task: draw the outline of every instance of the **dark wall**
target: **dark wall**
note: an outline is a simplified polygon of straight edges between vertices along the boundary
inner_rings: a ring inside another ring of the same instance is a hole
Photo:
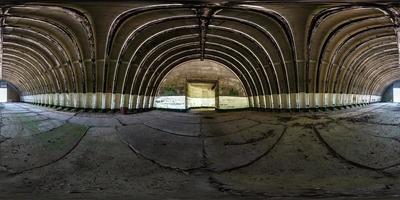
[[[238,96],[243,97],[247,96],[246,92],[240,80],[234,73],[224,66],[218,63],[212,61],[206,60],[202,61],[198,60],[194,60],[185,63],[173,69],[164,79],[158,91],[158,96],[182,96],[186,95],[186,90],[185,92],[187,82],[191,80],[200,81],[214,81],[218,82],[218,96]]]
[[[13,85],[5,81],[0,81],[0,87],[3,88],[7,88],[7,102],[19,102],[20,100],[20,94],[18,89]]]
[[[20,97],[19,93],[16,88],[12,87],[9,86],[7,91],[8,101],[9,102],[18,102],[20,101]]]
[[[393,88],[400,88],[400,81],[397,81],[395,82],[388,87],[385,91],[382,96],[382,101],[385,102],[392,102],[393,100]]]

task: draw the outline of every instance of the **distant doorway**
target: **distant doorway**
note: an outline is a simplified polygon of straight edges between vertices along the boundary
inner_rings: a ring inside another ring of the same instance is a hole
[[[4,103],[7,102],[8,97],[7,94],[7,88],[0,88],[0,103]]]
[[[400,103],[400,88],[393,88],[393,102],[395,102]]]
[[[205,60],[203,61],[195,59],[197,60],[190,60],[178,65],[166,74],[159,84],[154,101],[153,107],[163,109],[168,109],[185,110],[189,109],[204,110],[213,110],[217,109],[222,110],[248,108],[250,102],[245,88],[241,80],[231,69],[224,65],[211,60]]]
[[[192,81],[188,81],[187,84],[187,108],[215,108],[216,106],[216,98],[217,82],[204,82]]]

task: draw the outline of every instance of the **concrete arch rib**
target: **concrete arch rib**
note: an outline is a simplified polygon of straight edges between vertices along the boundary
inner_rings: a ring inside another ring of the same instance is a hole
[[[179,56],[176,60],[171,58],[176,57],[177,54],[175,54],[166,59],[166,61],[171,60],[170,62],[165,62],[164,61],[162,65],[159,66],[165,66],[163,70],[155,77],[152,75],[150,78],[150,88],[158,88],[158,85],[164,77],[168,72],[169,71],[177,65],[176,63],[180,59]],[[215,56],[218,57],[227,59],[227,58],[232,61],[231,62],[227,61],[232,65],[228,65],[228,67],[237,72],[242,73],[240,69],[244,67],[243,63],[233,57],[226,57],[226,53],[220,52],[216,50],[207,49],[207,50],[205,55],[207,56],[211,54],[207,51],[214,51],[214,53],[218,55]],[[260,98],[254,101],[258,102],[263,97],[259,95],[258,94],[257,90],[254,91],[252,90],[248,91],[247,92],[255,96],[252,97],[255,98]],[[149,87],[145,87],[144,94],[145,95],[154,95],[155,91],[156,90],[148,91]],[[247,79],[241,79],[242,83],[247,83],[248,86],[249,82]],[[196,49],[193,49],[189,51],[196,51]],[[250,82],[254,85],[254,81]]]
[[[16,70],[17,67],[28,66],[26,73],[30,73],[34,78],[27,80],[20,79],[12,82],[27,81],[26,85],[36,85],[35,89],[31,88],[26,91],[21,89],[21,95],[29,94],[25,99],[31,99],[32,94],[46,97],[46,103],[55,102],[48,99],[63,93],[74,93],[72,94],[85,93],[88,89],[88,78],[87,67],[83,64],[88,60],[92,60],[92,69],[94,69],[95,55],[95,40],[92,22],[89,16],[81,10],[73,8],[70,6],[33,3],[29,4],[20,4],[7,6],[5,13],[2,17],[4,25],[4,48],[8,53],[20,58],[24,57],[23,61],[25,65],[15,60],[9,61],[18,65],[8,70]],[[81,106],[75,97],[74,103],[65,104],[65,106],[75,107]],[[95,78],[90,81],[95,82]],[[25,52],[26,56],[22,56]]]
[[[28,89],[22,94],[33,94],[28,98],[43,104],[55,103],[59,106],[99,109],[116,109],[128,107],[133,109],[152,108],[151,100],[164,76],[176,65],[189,59],[210,59],[228,66],[241,80],[247,93],[251,98],[251,107],[270,109],[291,109],[328,108],[340,105],[366,103],[364,95],[379,95],[381,88],[394,78],[388,73],[397,74],[396,59],[399,55],[398,16],[398,9],[382,4],[331,4],[317,3],[301,9],[297,6],[285,8],[279,5],[256,2],[186,3],[131,3],[126,3],[127,7],[114,8],[101,22],[95,9],[81,3],[68,5],[61,3],[8,5],[3,16],[4,30],[4,49],[7,55],[7,77],[20,80],[10,80]],[[17,66],[20,71],[26,69],[26,74],[11,75],[12,66]],[[341,98],[358,99],[345,102],[337,99]],[[24,82],[29,78],[35,82],[30,85]],[[299,18],[289,15],[293,10]],[[20,59],[25,51],[27,55],[24,59]],[[50,101],[61,97],[66,99]]]
[[[229,20],[241,23],[245,26],[252,28],[260,32],[268,39],[272,41],[273,45],[279,56],[283,73],[282,75],[278,75],[276,67],[269,53],[261,42],[246,33],[227,27],[217,26],[210,24],[207,28],[228,31],[252,41],[255,44],[261,49],[263,49],[263,56],[268,58],[275,77],[274,82],[277,88],[277,107],[281,107],[282,103],[281,94],[287,94],[287,100],[285,100],[286,105],[284,107],[290,107],[291,98],[290,91],[288,72],[285,61],[286,59],[283,55],[281,47],[270,33],[262,26],[248,20],[233,17],[218,15],[214,15],[214,19]],[[129,61],[127,61],[127,69],[124,69],[125,73],[122,83],[121,82],[122,87],[117,86],[117,77],[119,77],[119,65],[125,63],[121,59],[124,53],[128,51],[127,46],[129,42],[140,35],[145,33],[147,29],[172,20],[178,20],[194,18],[198,16],[192,15],[182,15],[180,16],[171,16],[139,24],[129,33],[119,49],[118,55],[116,58],[116,66],[112,81],[113,87],[112,93],[117,94],[120,89],[122,90],[121,94],[124,94],[127,89],[127,84],[133,83],[131,87],[133,89],[137,78],[137,73],[141,70],[142,64],[141,60],[138,64],[132,62],[135,58],[136,53],[140,51],[145,42],[150,40],[156,36],[153,35],[162,35],[158,32],[151,36],[149,36],[139,45],[135,47]],[[117,34],[119,29],[122,29],[124,22],[131,18],[133,18],[140,13],[144,13],[148,11],[153,11],[173,9],[179,8],[187,10],[188,6],[178,5],[175,4],[170,6],[157,6],[146,8],[144,7],[131,10],[117,17],[114,21],[109,30],[107,40],[105,57],[110,61],[110,53],[115,46],[113,43]],[[270,17],[283,27],[286,28],[291,27],[283,21],[284,18],[273,11],[247,7],[243,9],[241,5],[237,7],[229,7],[229,9],[238,10],[243,10],[247,11],[252,10],[253,13],[261,14]],[[270,75],[266,73],[265,69],[266,63],[260,68],[263,72],[261,76],[266,77],[267,84],[263,83],[258,85],[260,86],[264,92],[256,96],[264,96],[267,94],[272,94],[270,81],[268,80]],[[131,68],[133,65],[137,65],[141,66],[136,71],[132,82],[129,80]],[[294,47],[293,36],[289,34],[287,39],[292,47]],[[193,27],[187,27],[194,29],[199,28],[197,24],[187,25]],[[293,58],[297,57],[293,50],[290,50],[292,57]],[[280,86],[281,82],[284,83],[285,89],[285,93]],[[217,6],[212,9],[225,9],[224,5],[220,7]],[[168,28],[167,30],[171,31],[180,26]],[[296,70],[294,79],[297,79],[297,72]],[[285,34],[292,31],[284,30]],[[296,65],[295,58],[291,61]],[[261,59],[257,58],[258,62],[261,63]],[[295,84],[296,88],[298,88],[298,84]],[[257,72],[258,80],[260,77]],[[238,41],[236,38],[232,41]],[[145,69],[149,68],[143,65]],[[148,58],[147,54],[144,58]],[[106,70],[109,68],[105,66]],[[255,56],[254,52],[251,53]],[[260,100],[264,102],[266,100]]]

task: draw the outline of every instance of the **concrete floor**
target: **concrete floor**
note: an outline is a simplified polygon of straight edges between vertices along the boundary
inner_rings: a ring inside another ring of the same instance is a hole
[[[306,198],[349,199],[400,199],[400,105],[387,103],[383,103],[337,111],[314,113],[274,113],[245,111],[220,113],[214,111],[181,113],[162,111],[154,111],[131,115],[100,113],[79,113],[61,112],[48,108],[19,103],[5,104],[1,110],[0,163],[0,199],[74,199],[199,199],[249,199],[270,197],[274,199],[302,199]]]

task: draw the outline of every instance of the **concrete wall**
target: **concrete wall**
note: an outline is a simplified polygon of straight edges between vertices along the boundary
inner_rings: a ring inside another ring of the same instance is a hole
[[[191,82],[187,84],[187,90],[186,94],[187,99],[186,104],[187,102],[187,108],[200,107],[215,107],[217,103],[216,100],[217,87],[216,83],[203,83]]]
[[[54,93],[52,94],[45,94],[21,96],[22,101],[30,103],[34,103],[46,105],[52,105],[64,107],[69,107],[95,109],[118,109],[122,107],[126,107],[129,109],[141,109],[154,107],[152,103],[155,97],[148,96],[104,93]],[[319,107],[336,107],[349,106],[357,104],[361,104],[379,102],[381,101],[381,96],[373,95],[351,94],[325,93],[293,93],[289,94],[279,94],[259,96],[249,96],[249,107],[268,109],[303,109]],[[293,100],[299,104],[288,104],[289,100]],[[176,102],[176,104],[181,103],[185,103],[183,102]],[[157,100],[156,98],[155,104],[157,104]],[[168,98],[170,96],[163,96]],[[179,96],[184,98],[186,96]],[[172,101],[171,99],[167,101]]]
[[[163,80],[158,90],[155,100],[155,107],[160,108],[164,108],[185,109],[191,106],[188,105],[201,105],[201,103],[195,103],[206,100],[200,98],[199,95],[188,94],[188,82],[209,82],[216,83],[215,95],[219,98],[216,99],[212,94],[211,100],[215,101],[216,107],[222,109],[232,109],[249,107],[247,95],[245,90],[240,80],[234,73],[224,66],[215,62],[207,60],[202,61],[198,60],[193,60],[182,64],[173,69]]]
[[[20,97],[19,93],[16,88],[12,87],[8,87],[7,94],[8,103],[9,102],[18,102],[20,101]]]
[[[195,61],[188,65],[191,69],[187,71],[181,69],[177,67],[171,71],[161,83],[156,97],[150,96],[122,94],[102,93],[55,93],[49,94],[27,95],[21,97],[22,101],[26,102],[65,107],[69,107],[93,109],[118,109],[122,107],[130,109],[143,109],[155,107],[159,108],[182,109],[186,109],[186,100],[185,95],[187,79],[192,79],[208,81],[215,80],[219,80],[219,95],[218,100],[220,109],[229,109],[251,107],[265,109],[302,109],[328,107],[335,107],[348,106],[356,104],[372,103],[381,101],[381,96],[374,95],[352,94],[326,93],[304,93],[304,92],[285,94],[278,94],[255,96],[247,96],[240,82],[230,70],[224,68],[212,67],[204,67],[204,62]],[[208,62],[209,66],[219,65],[214,62]],[[213,72],[213,68],[219,69]]]
[[[224,66],[212,61],[207,60],[203,61],[197,60],[193,60],[180,65],[173,69],[163,80],[157,93],[157,96],[162,96],[185,95],[186,91],[186,85],[188,80],[203,81],[218,81],[218,91],[220,96],[240,96],[242,97],[247,96],[243,86],[241,82],[238,78],[234,73]]]

